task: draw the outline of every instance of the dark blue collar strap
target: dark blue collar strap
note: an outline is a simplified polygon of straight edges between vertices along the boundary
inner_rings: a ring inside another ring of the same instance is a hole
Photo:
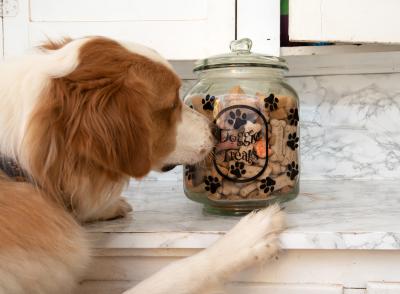
[[[28,181],[28,177],[27,174],[14,159],[5,156],[0,154],[0,171],[3,171],[8,177],[12,178],[17,181]]]

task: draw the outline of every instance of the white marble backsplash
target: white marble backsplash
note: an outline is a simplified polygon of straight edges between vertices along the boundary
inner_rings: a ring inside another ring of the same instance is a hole
[[[400,74],[387,74],[346,75],[326,76],[294,77],[287,80],[296,89],[300,98],[301,146],[301,178],[306,179],[395,179],[400,178]],[[146,179],[151,180],[161,180],[182,179],[182,168],[178,167],[166,174],[151,173]],[[182,92],[186,91],[195,81],[185,81]]]
[[[289,83],[298,91],[301,102],[301,153],[302,177],[308,179],[334,178],[339,179],[395,179],[400,177],[400,74],[375,74],[371,75],[348,75],[290,78]]]

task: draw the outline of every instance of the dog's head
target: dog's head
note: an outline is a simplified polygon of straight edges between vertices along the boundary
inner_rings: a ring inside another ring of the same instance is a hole
[[[180,80],[170,65],[155,52],[142,46],[125,44],[105,38],[87,38],[77,47],[72,40],[60,45],[51,43],[44,46],[45,54],[53,57],[54,61],[59,60],[61,67],[69,51],[78,50],[76,63],[68,74],[48,73],[54,76],[45,87],[40,100],[29,122],[27,144],[34,154],[33,166],[39,166],[50,171],[62,161],[69,161],[69,168],[73,168],[83,162],[87,165],[103,169],[114,175],[122,174],[134,177],[142,177],[152,169],[162,170],[164,166],[176,164],[193,163],[202,159],[212,149],[212,135],[207,120],[183,104],[179,97]]]

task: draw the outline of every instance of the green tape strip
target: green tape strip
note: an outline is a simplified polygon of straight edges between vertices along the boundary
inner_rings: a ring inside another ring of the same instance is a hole
[[[289,11],[289,0],[281,0],[281,8],[280,6],[281,11],[281,15],[288,15]]]

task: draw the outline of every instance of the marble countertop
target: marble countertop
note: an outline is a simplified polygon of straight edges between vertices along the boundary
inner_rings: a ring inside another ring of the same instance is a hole
[[[383,180],[373,181],[325,181],[302,181],[300,195],[293,201],[286,204],[288,230],[281,235],[282,248],[287,249],[357,249],[400,250],[400,182]],[[143,249],[176,248],[190,249],[207,247],[238,222],[238,217],[217,216],[204,214],[200,204],[190,201],[184,196],[181,183],[176,181],[146,181],[138,182],[132,181],[125,193],[133,207],[134,211],[128,217],[112,221],[91,224],[86,227],[96,248],[111,249]]]

